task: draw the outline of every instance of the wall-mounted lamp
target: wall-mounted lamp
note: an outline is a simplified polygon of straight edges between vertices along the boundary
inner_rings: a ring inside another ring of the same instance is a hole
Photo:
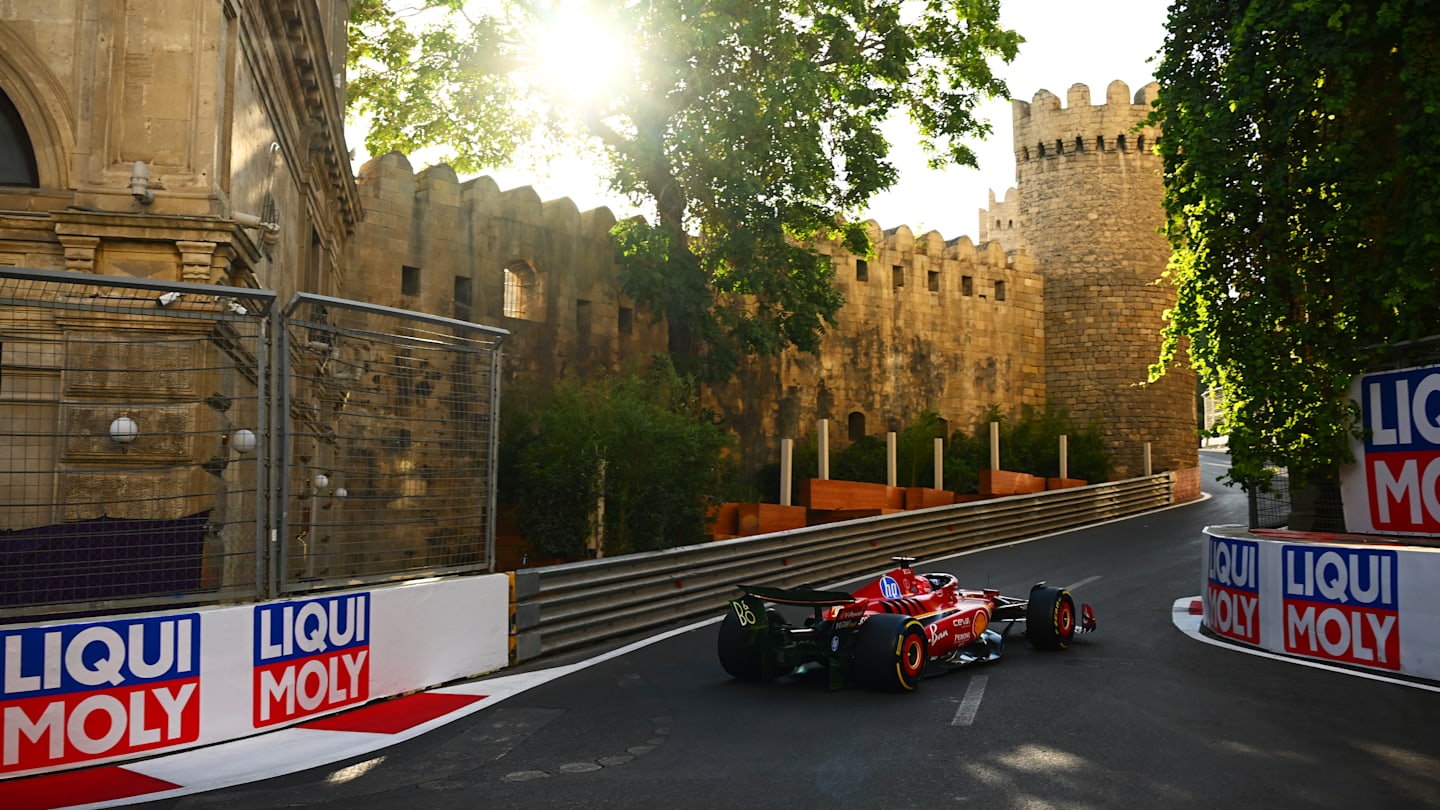
[[[109,425],[108,432],[111,439],[118,444],[127,445],[134,441],[138,436],[138,425],[134,420],[127,416],[115,418]]]
[[[135,161],[133,165],[129,188],[132,197],[141,205],[148,205],[153,202],[154,196],[149,187],[149,168],[143,161]]]
[[[312,483],[316,491],[323,491],[328,487],[330,482],[328,476],[323,473],[318,473],[313,476]]]
[[[155,299],[158,307],[163,308],[167,307],[179,299],[184,294],[180,292],[172,291],[161,294]]]
[[[267,221],[258,215],[236,211],[231,214],[232,221],[244,228],[259,228],[264,231],[263,238],[266,244],[272,245],[279,241],[280,225],[276,222]]]
[[[229,443],[239,454],[247,454],[253,451],[257,445],[257,437],[253,431],[246,429],[240,429],[231,433],[229,437]]]
[[[348,497],[348,490],[343,487],[338,487],[333,493],[333,497],[339,499],[343,499]]]

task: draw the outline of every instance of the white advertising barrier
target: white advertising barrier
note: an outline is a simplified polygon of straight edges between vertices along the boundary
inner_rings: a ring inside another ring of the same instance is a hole
[[[503,668],[509,656],[509,576],[498,574],[404,584],[276,602],[0,627],[0,778],[64,770],[241,738],[388,697]]]
[[[1357,463],[1342,466],[1341,483],[1346,526],[1351,532],[1440,536],[1440,365],[1358,375],[1352,383],[1350,397],[1361,409],[1363,436],[1351,438],[1351,449]]]
[[[1306,538],[1299,533],[1252,533],[1242,526],[1206,527],[1203,585],[1203,625],[1218,636],[1273,652],[1440,681],[1440,554],[1440,550],[1397,545],[1357,544]]]

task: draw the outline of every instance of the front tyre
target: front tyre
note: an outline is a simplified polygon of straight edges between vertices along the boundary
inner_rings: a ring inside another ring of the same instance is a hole
[[[1026,613],[1026,634],[1035,650],[1056,651],[1066,649],[1075,635],[1077,622],[1075,605],[1071,594],[1063,588],[1041,586],[1031,591]]]
[[[864,686],[881,691],[906,692],[916,690],[928,658],[928,640],[922,624],[913,617],[896,614],[871,615],[859,628],[855,644],[853,670],[856,680]]]

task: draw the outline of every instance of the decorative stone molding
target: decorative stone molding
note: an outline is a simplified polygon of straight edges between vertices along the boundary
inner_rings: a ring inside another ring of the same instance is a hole
[[[215,242],[187,241],[176,241],[176,246],[180,254],[182,281],[208,284],[217,281],[212,276],[213,259],[217,246]]]
[[[93,273],[96,251],[100,241],[99,237],[67,235],[59,235],[59,240],[64,247],[65,269],[72,272]]]

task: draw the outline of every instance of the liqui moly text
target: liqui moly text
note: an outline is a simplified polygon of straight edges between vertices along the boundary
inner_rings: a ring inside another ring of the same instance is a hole
[[[182,614],[4,630],[0,630],[1,716],[4,731],[0,735],[0,774],[110,758],[197,741],[200,728],[200,614]]]
[[[1401,662],[1396,554],[1394,550],[1286,545],[1282,549],[1284,648],[1285,652],[1388,670],[1400,670]]]
[[[1440,366],[1368,375],[1361,379],[1361,397],[1365,433],[1363,462],[1371,523],[1375,530],[1385,532],[1440,534]]]
[[[253,725],[260,728],[367,702],[369,695],[370,594],[362,593],[256,606],[254,616]]]
[[[1259,551],[1257,542],[1211,536],[1209,542],[1207,557],[1207,578],[1204,611],[1207,626],[1217,634],[1239,641],[1256,645],[1260,645],[1259,608]]]

